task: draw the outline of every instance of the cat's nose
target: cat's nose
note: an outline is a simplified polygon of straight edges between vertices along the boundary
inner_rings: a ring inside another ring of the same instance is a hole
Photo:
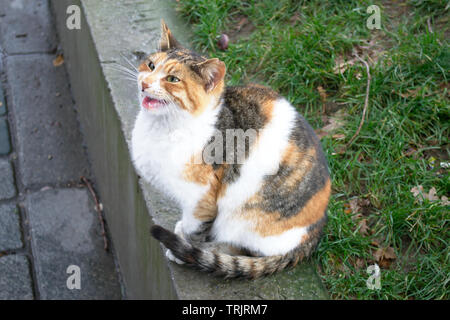
[[[143,92],[150,87],[147,83],[143,81],[141,84],[142,89],[142,93]]]

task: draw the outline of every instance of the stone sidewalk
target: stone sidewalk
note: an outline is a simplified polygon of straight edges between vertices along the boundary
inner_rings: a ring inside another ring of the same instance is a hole
[[[0,0],[0,205],[0,299],[119,299],[124,296],[112,250],[104,251],[102,232],[91,193],[80,181],[82,175],[93,181],[77,120],[77,111],[70,92],[70,85],[64,66],[55,67],[53,61],[58,51],[58,44],[47,1],[43,0]],[[73,276],[66,271],[71,264],[79,267],[81,289],[69,289],[67,285],[68,278]]]

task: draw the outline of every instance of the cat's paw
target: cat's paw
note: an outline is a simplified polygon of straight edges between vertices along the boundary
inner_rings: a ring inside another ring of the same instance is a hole
[[[181,265],[182,264],[184,264],[184,262],[174,256],[170,249],[168,249],[167,248],[165,256],[166,254],[166,256],[169,260]]]
[[[209,226],[210,224],[209,223],[205,223],[201,224],[191,231],[186,232],[188,231],[186,229],[190,230],[190,229],[186,227],[182,220],[181,220],[176,223],[174,230],[174,233],[178,236],[189,242],[205,242],[205,240],[208,235]]]

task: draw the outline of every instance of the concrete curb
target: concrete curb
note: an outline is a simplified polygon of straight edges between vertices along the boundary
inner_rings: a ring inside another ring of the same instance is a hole
[[[161,246],[149,236],[149,228],[155,222],[171,229],[179,218],[178,208],[150,185],[138,178],[130,159],[129,149],[131,132],[138,109],[137,96],[134,85],[109,67],[112,62],[127,63],[120,58],[121,52],[136,64],[139,53],[154,50],[159,36],[159,20],[163,17],[178,38],[187,39],[187,28],[176,19],[174,9],[165,1],[159,0],[137,1],[121,0],[109,1],[87,0],[51,0],[61,43],[64,49],[66,65],[71,79],[72,88],[79,110],[79,116],[104,207],[109,228],[116,251],[128,298],[137,299],[326,299],[327,295],[313,267],[307,262],[292,270],[281,273],[275,276],[255,281],[223,280],[166,262]],[[81,30],[70,30],[66,27],[67,7],[73,4],[78,5],[82,12]]]

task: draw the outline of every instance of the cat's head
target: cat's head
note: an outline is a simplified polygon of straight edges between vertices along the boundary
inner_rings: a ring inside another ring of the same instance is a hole
[[[162,31],[159,50],[145,59],[139,66],[138,83],[141,107],[154,114],[169,114],[175,111],[187,112],[195,116],[201,114],[210,106],[216,106],[224,89],[224,78],[226,70],[225,64],[217,58],[209,59],[183,47],[175,38],[162,19],[161,26]]]

